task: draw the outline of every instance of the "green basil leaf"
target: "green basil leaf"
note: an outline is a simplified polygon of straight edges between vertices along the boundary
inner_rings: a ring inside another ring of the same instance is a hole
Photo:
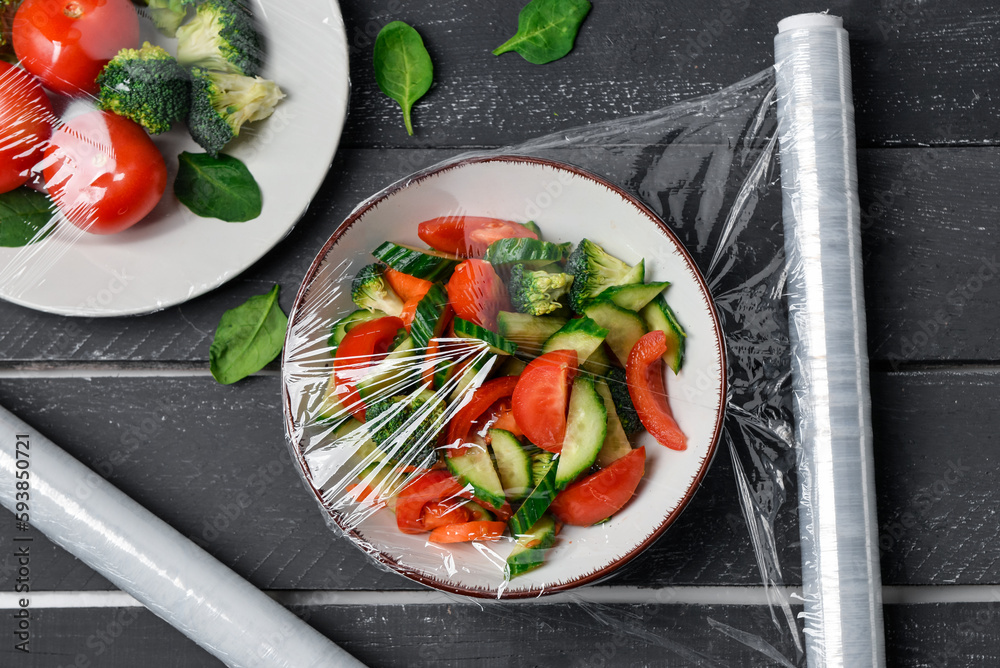
[[[236,158],[221,153],[216,159],[207,154],[196,154],[182,152],[179,157],[179,169],[174,184],[174,195],[197,216],[215,218],[228,222],[245,222],[258,217],[262,209],[262,198],[259,186],[245,165]]]
[[[55,210],[52,203],[46,195],[26,187],[21,187],[0,195],[0,247],[19,247],[40,241],[50,234],[55,225],[54,218]]]
[[[511,51],[516,51],[526,60],[535,64],[544,64],[562,58],[572,50],[579,27],[592,7],[588,0],[532,0],[519,13],[517,33],[505,43],[493,51],[494,56]]]
[[[411,113],[412,105],[429,90],[433,81],[433,64],[420,36],[414,28],[400,21],[393,21],[385,26],[378,34],[374,47],[373,60],[376,82],[383,93],[398,102],[403,112],[404,122],[408,135],[413,135]]]
[[[282,349],[288,322],[278,303],[279,286],[275,285],[269,293],[252,297],[243,304],[224,313],[217,328],[209,353],[211,373],[220,384],[231,384],[260,370],[279,355]]]

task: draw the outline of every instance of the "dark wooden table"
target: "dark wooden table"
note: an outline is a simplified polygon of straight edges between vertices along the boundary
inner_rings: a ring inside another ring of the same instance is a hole
[[[533,602],[501,607],[449,600],[373,565],[355,546],[331,533],[299,481],[283,442],[277,367],[228,388],[215,383],[207,371],[208,347],[221,312],[279,282],[286,312],[307,266],[330,233],[358,201],[401,176],[470,148],[503,146],[549,131],[640,113],[722,87],[771,66],[774,25],[786,15],[826,9],[843,16],[851,37],[860,170],[882,565],[888,659],[891,666],[987,666],[1000,662],[1000,537],[997,435],[1000,424],[997,232],[1000,173],[1000,8],[984,0],[920,3],[907,0],[803,2],[596,0],[570,57],[543,67],[489,53],[514,27],[520,2],[342,0],[351,46],[352,108],[339,152],[320,192],[291,235],[252,268],[213,293],[151,316],[109,319],[65,319],[0,302],[0,402],[183,533],[201,539],[211,553],[259,588],[272,592],[323,633],[372,666],[778,665],[777,654],[798,661],[791,641],[773,622],[740,512],[729,454],[720,455],[688,510],[656,545],[609,581],[585,590],[589,604]],[[211,666],[219,663],[55,545],[38,538],[32,564],[34,631],[30,656],[14,652],[9,611],[5,611],[0,659],[2,666]],[[374,86],[369,35],[394,18],[419,28],[436,64],[436,85],[415,112],[418,135],[407,138],[397,109]],[[796,505],[791,499],[778,510],[776,537],[789,589],[800,585]],[[14,590],[13,520],[0,533],[0,591]],[[757,635],[773,648],[747,646],[739,633]],[[240,493],[251,499],[244,509],[232,503]]]

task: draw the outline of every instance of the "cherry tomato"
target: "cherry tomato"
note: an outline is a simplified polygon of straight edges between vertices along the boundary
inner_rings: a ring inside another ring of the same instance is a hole
[[[448,451],[448,456],[461,456],[467,450],[463,443],[468,437],[473,422],[478,418],[498,400],[510,396],[514,392],[519,380],[518,376],[505,376],[488,381],[476,389],[471,399],[457,412],[449,423],[447,434],[447,442],[453,447]]]
[[[454,254],[478,258],[482,257],[491,243],[503,238],[537,238],[536,234],[520,223],[487,217],[463,216],[448,216],[437,218],[420,223],[418,227],[418,237],[434,249]]]
[[[427,504],[457,498],[472,499],[472,491],[466,490],[448,471],[436,470],[420,476],[409,483],[400,491],[396,504],[396,512],[397,526],[401,532],[411,534],[421,533],[427,530],[423,522],[423,510]]]
[[[464,319],[491,330],[495,330],[497,313],[501,310],[511,310],[510,300],[504,285],[490,264],[481,260],[471,259],[458,264],[447,285],[448,297],[457,317]]]
[[[86,231],[97,234],[113,234],[132,226],[146,216],[158,203],[164,192],[167,180],[166,166],[160,153],[141,126],[129,120],[108,112],[92,111],[72,119],[53,134],[42,163],[46,187],[53,200],[72,223]]]
[[[52,127],[55,119],[51,105],[37,79],[25,71],[4,61],[0,61],[0,193],[8,192],[26,183],[31,176],[31,170],[42,158],[46,142],[52,134]]]
[[[139,40],[139,22],[137,13],[130,0],[25,0],[20,6],[13,21],[12,40],[15,53],[24,68],[42,80],[43,84],[54,92],[71,96],[99,93],[95,79],[104,66],[123,48],[137,48]]]
[[[502,536],[506,527],[506,523],[501,521],[473,521],[469,522],[452,524],[434,529],[428,538],[429,542],[440,543],[468,542],[476,540],[497,540]]]
[[[354,417],[363,422],[365,421],[365,407],[357,390],[356,382],[364,376],[365,370],[385,355],[398,330],[403,327],[403,322],[399,317],[387,316],[357,325],[348,331],[337,350],[334,363],[334,374],[337,386],[337,394],[341,404],[351,412]]]
[[[638,340],[629,354],[626,370],[626,378],[631,398],[641,423],[652,436],[661,444],[675,450],[686,450],[686,437],[680,429],[672,415],[664,382],[662,357],[666,350],[666,338],[663,331],[656,330],[646,334]]]
[[[589,526],[608,518],[623,507],[633,495],[644,473],[645,455],[645,447],[640,447],[614,462],[606,468],[573,483],[555,497],[549,509],[558,519],[567,524],[582,526]]]
[[[556,350],[541,356],[530,362],[522,372],[512,397],[512,407],[515,420],[526,437],[537,446],[553,453],[560,453],[566,429],[570,386],[576,374],[578,361],[576,352],[572,350]]]
[[[465,506],[457,505],[455,501],[437,501],[426,504],[422,512],[422,523],[425,529],[432,530],[449,525],[465,523],[471,521],[471,513]]]
[[[420,300],[433,286],[432,282],[402,273],[387,266],[383,275],[395,293],[405,302],[414,299]]]

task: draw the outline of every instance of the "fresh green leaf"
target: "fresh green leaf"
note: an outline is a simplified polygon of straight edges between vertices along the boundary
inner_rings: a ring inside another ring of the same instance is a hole
[[[376,82],[383,93],[398,102],[403,112],[405,126],[409,135],[413,135],[411,113],[412,105],[429,90],[433,81],[433,64],[420,36],[414,28],[400,21],[393,21],[385,26],[378,34],[374,47],[373,60]]]
[[[577,33],[581,24],[591,8],[591,3],[587,0],[532,0],[519,13],[517,34],[492,52],[495,56],[511,51],[516,51],[526,60],[535,64],[544,64],[562,58],[572,50]]]
[[[174,195],[197,216],[215,218],[228,222],[245,222],[258,217],[262,209],[262,198],[259,186],[245,165],[238,159],[221,153],[216,159],[207,154],[196,154],[182,152],[179,157],[179,170],[174,183]]]
[[[26,187],[22,187],[0,195],[0,247],[21,247],[41,240],[48,236],[54,228],[54,207],[46,195]]]
[[[279,286],[275,285],[269,293],[252,297],[243,304],[225,312],[220,320],[209,352],[211,373],[220,384],[231,384],[260,370],[278,356],[282,348],[288,322],[278,303]]]

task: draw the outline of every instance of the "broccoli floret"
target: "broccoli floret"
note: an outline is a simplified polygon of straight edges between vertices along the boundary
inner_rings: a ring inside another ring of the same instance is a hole
[[[421,465],[433,458],[439,435],[446,423],[445,416],[446,405],[443,399],[430,390],[423,390],[415,395],[399,395],[376,401],[366,408],[365,417],[370,438],[395,461],[402,461],[414,465]]]
[[[178,28],[184,21],[187,15],[188,8],[197,4],[198,0],[136,0],[146,5],[146,9],[139,8],[139,13],[147,15],[159,32],[169,37],[175,37]]]
[[[251,12],[242,0],[205,0],[198,8],[194,18],[177,30],[178,47],[177,54],[178,61],[185,66],[196,66],[214,70],[256,76],[261,66],[261,42]]]
[[[620,422],[626,434],[631,435],[644,429],[635,409],[628,388],[625,371],[617,366],[609,370],[606,380]]]
[[[351,289],[352,299],[356,305],[369,311],[380,310],[391,316],[399,316],[402,312],[404,304],[400,297],[396,294],[385,278],[385,266],[378,264],[371,264],[362,268],[353,279]]]
[[[575,277],[570,293],[570,304],[575,311],[581,314],[587,303],[608,287],[642,281],[643,262],[633,267],[610,255],[599,245],[584,238],[570,255],[565,269]],[[633,279],[638,275],[638,281]]]
[[[258,77],[249,77],[238,74],[214,72],[195,67],[191,71],[192,84],[191,105],[187,121],[189,131],[193,139],[212,156],[216,156],[228,142],[238,135],[244,123],[264,119],[271,115],[275,105],[285,96],[274,82]]]
[[[106,65],[96,79],[100,88],[99,106],[106,111],[110,111],[139,123],[152,134],[158,134],[168,131],[173,123],[186,117],[189,112],[191,84],[187,73],[169,53],[162,48],[146,42],[141,49],[123,49]]]
[[[557,300],[568,293],[574,280],[572,275],[561,273],[551,273],[543,270],[531,271],[526,270],[522,264],[516,264],[511,267],[509,282],[509,291],[512,303],[518,312],[538,316],[544,315],[555,311],[562,306]]]

